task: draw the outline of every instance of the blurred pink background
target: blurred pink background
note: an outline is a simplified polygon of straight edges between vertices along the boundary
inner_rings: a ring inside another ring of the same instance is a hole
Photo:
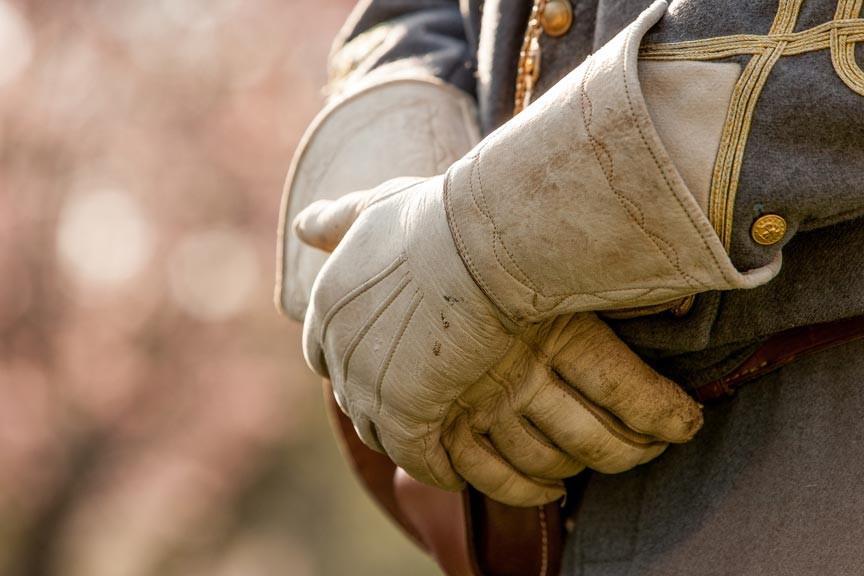
[[[4,576],[208,576],[433,574],[437,573],[366,499],[341,460],[325,420],[320,384],[301,361],[298,326],[276,314],[272,301],[276,227],[282,183],[292,152],[306,126],[322,104],[329,44],[354,2],[343,0],[0,0],[0,573]]]

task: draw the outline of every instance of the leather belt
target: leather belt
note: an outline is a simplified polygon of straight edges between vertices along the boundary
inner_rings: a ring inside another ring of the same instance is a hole
[[[560,570],[568,508],[557,502],[538,507],[516,508],[493,501],[470,487],[460,493],[451,493],[419,483],[395,466],[387,457],[368,448],[357,438],[350,420],[338,409],[329,382],[325,382],[325,394],[333,424],[347,460],[372,497],[421,549],[432,555],[447,576],[554,576]],[[726,376],[690,391],[702,403],[714,402],[730,396],[746,383],[792,362],[805,355],[864,338],[864,315],[846,319],[788,330],[768,338],[752,355]],[[586,473],[568,481],[567,507],[576,507],[587,478]]]
[[[828,349],[849,342],[864,338],[864,315],[834,321],[795,328],[778,333],[765,340],[755,352],[730,373],[715,381],[697,387],[690,391],[693,397],[703,403],[711,403],[733,395],[742,385],[791,363],[803,356]]]

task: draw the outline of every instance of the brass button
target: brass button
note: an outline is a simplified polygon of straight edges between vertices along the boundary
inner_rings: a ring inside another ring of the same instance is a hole
[[[772,245],[777,243],[782,240],[785,235],[787,228],[787,224],[784,218],[775,214],[767,214],[758,218],[754,223],[751,229],[751,235],[754,241],[761,245]]]
[[[558,37],[567,33],[571,28],[573,21],[573,10],[571,4],[568,0],[548,0],[540,17],[540,22],[543,29],[546,34],[551,37]]]

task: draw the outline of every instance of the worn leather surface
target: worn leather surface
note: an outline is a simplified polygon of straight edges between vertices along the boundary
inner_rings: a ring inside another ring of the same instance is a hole
[[[538,507],[514,507],[496,502],[469,487],[461,492],[449,492],[420,483],[395,466],[386,456],[365,446],[355,434],[350,419],[341,412],[335,403],[330,382],[324,381],[324,394],[333,429],[344,456],[367,492],[419,547],[432,556],[446,576],[519,576],[526,574],[541,576],[553,576],[560,571],[563,542],[563,522],[564,510],[561,501]]]
[[[449,170],[445,192],[449,222],[461,256],[476,281],[507,317],[516,322],[533,322],[566,312],[615,309],[657,304],[699,292],[754,287],[769,281],[781,269],[779,256],[769,265],[741,273],[734,267],[700,207],[686,187],[654,127],[641,94],[636,55],[642,35],[665,13],[666,4],[660,0],[647,9],[636,21],[524,111],[489,136]]]
[[[564,494],[561,480],[588,466],[610,472],[621,471],[659,455],[667,442],[688,440],[701,424],[699,409],[676,385],[656,374],[627,349],[604,324],[590,314],[567,316],[514,332],[502,323],[498,312],[461,265],[443,212],[440,177],[424,180],[396,180],[369,192],[377,201],[359,200],[366,206],[325,265],[315,283],[304,329],[304,352],[309,363],[322,375],[329,373],[338,400],[367,444],[385,451],[393,461],[420,480],[448,489],[461,488],[463,479],[494,498],[513,505],[530,506],[550,502]],[[298,216],[297,232],[309,242],[311,229],[323,229],[320,214],[346,215],[357,212],[338,208],[361,197],[353,193],[336,202],[314,204]]]
[[[604,389],[614,384],[644,400],[657,386],[666,390],[671,398],[681,398],[677,388],[659,377],[617,341],[616,337],[601,323],[590,317],[567,317],[533,328],[512,343],[500,366],[471,386],[443,416],[445,432],[441,438],[458,474],[487,493],[510,503],[525,504],[548,501],[560,494],[560,487],[550,490],[550,486],[588,466],[605,471],[624,470],[659,454],[668,442],[685,440],[698,426],[699,417],[693,406],[684,405],[682,418],[659,425],[645,420],[653,408],[631,405],[607,410]],[[448,158],[452,151],[471,137],[470,112],[461,94],[425,80],[406,79],[367,88],[331,107],[311,129],[289,179],[282,224],[286,273],[277,287],[283,302],[306,303],[312,281],[327,252],[334,249],[351,223],[381,192],[344,192],[393,170],[420,173]],[[300,219],[303,235],[322,251],[306,247],[286,232],[292,216],[309,201],[337,197],[343,199]],[[395,161],[372,143],[386,138]],[[422,140],[415,137],[418,127],[430,137]],[[579,415],[569,419],[563,406]],[[378,447],[377,440],[367,435],[365,440]],[[658,432],[656,438],[638,431]],[[353,392],[341,392],[342,401]],[[449,126],[456,135],[445,134]],[[562,402],[554,395],[563,393]]]

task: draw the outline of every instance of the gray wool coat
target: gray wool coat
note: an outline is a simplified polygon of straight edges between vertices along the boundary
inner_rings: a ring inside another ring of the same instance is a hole
[[[789,328],[864,314],[864,71],[864,48],[836,32],[843,26],[863,27],[860,2],[837,0],[675,0],[642,45],[745,35],[766,36],[780,10],[790,13],[787,40],[816,39],[799,51],[784,48],[755,97],[734,199],[728,211],[730,255],[741,271],[764,265],[782,250],[783,270],[775,280],[755,290],[701,294],[689,314],[679,319],[668,314],[610,322],[617,333],[657,369],[688,387],[722,376],[770,335]],[[564,573],[572,576],[679,575],[864,574],[864,344],[859,342],[811,355],[749,384],[732,399],[706,408],[706,426],[690,444],[670,447],[661,458],[624,474],[591,476],[567,544]],[[487,133],[511,117],[518,57],[532,0],[365,0],[359,3],[334,46],[333,87],[417,67],[476,96],[483,130]],[[629,23],[650,4],[649,0],[572,0],[575,22],[562,38],[544,38],[539,93],[546,90]],[[789,227],[783,241],[766,247],[753,241],[749,229],[764,212],[782,215]],[[711,54],[711,60],[739,62],[745,68],[762,53]]]

